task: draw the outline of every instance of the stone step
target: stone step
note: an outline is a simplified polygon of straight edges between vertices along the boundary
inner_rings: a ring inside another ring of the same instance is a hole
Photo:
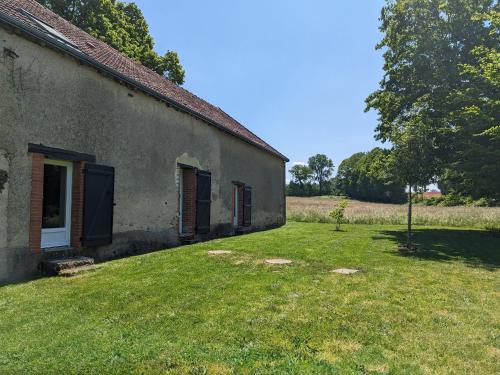
[[[196,238],[191,238],[193,239],[185,239],[181,240],[181,243],[185,245],[194,244],[200,242],[200,240]]]
[[[251,227],[239,227],[237,228],[236,229],[236,234],[242,235],[243,234],[247,234],[253,231]]]
[[[94,267],[94,259],[89,257],[79,256],[74,257],[67,257],[63,258],[53,259],[46,260],[42,262],[42,270],[47,274],[51,275],[55,275],[72,274],[73,270],[80,269],[86,267]]]
[[[86,265],[88,266],[83,266],[79,267],[66,269],[59,271],[58,275],[61,276],[68,277],[75,276],[83,272],[91,270],[96,269],[96,265]]]
[[[181,244],[187,245],[188,244],[193,244],[199,242],[199,240],[195,235],[190,233],[186,233],[179,236],[179,237]]]

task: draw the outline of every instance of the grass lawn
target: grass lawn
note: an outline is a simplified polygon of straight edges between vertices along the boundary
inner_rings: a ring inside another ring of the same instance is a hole
[[[370,373],[419,374],[500,374],[500,237],[487,231],[443,228],[417,228],[416,241],[421,244],[421,251],[413,254],[398,254],[396,244],[405,231],[403,226],[346,225],[343,232],[335,232],[330,224],[292,222],[280,229],[203,243],[102,264],[97,269],[73,278],[48,278],[0,288],[0,374],[45,373],[167,373],[214,374],[227,373],[366,374]],[[264,265],[263,259],[281,256],[294,261],[290,266]],[[352,275],[339,275],[329,271],[341,267],[356,268],[362,272]],[[232,255],[207,256],[209,249],[232,250]]]

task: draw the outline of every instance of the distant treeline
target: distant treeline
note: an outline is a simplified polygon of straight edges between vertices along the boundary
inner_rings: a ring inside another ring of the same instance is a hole
[[[378,202],[393,203],[402,203],[406,201],[405,188],[404,184],[392,178],[386,167],[390,151],[376,148],[367,153],[359,152],[344,160],[338,168],[337,175],[330,179],[333,171],[333,162],[324,155],[319,154],[309,159],[310,162],[320,160],[324,161],[320,165],[316,163],[305,165],[294,165],[290,170],[292,180],[287,187],[287,194],[291,196],[343,195],[355,199]],[[320,188],[318,172],[322,169],[323,180]]]
[[[390,203],[404,203],[408,201],[407,188],[403,182],[394,175],[391,158],[391,151],[377,147],[368,152],[359,152],[342,161],[337,170],[337,174],[332,177],[334,167],[332,161],[324,155],[320,154],[310,158],[308,165],[293,165],[290,171],[292,178],[286,189],[288,196],[310,196],[329,195],[346,196],[353,199],[375,202]],[[445,206],[464,205],[493,206],[498,205],[496,197],[497,191],[483,191],[483,195],[471,194],[472,190],[464,188],[463,180],[450,174],[449,170],[437,178],[439,187],[443,193],[442,197],[427,199],[423,199],[421,194],[416,194],[412,200],[416,203]],[[425,191],[425,187],[417,187],[417,192]],[[321,190],[319,182],[321,178]]]

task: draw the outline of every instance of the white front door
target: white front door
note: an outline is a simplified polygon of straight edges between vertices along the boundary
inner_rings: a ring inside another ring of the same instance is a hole
[[[44,167],[43,206],[42,230],[41,237],[41,248],[45,249],[70,245],[71,219],[72,179],[73,171],[71,162],[59,161],[46,159]]]

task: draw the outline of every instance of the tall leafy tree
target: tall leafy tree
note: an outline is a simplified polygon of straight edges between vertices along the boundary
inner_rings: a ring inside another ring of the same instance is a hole
[[[359,193],[359,180],[360,174],[358,166],[361,161],[365,156],[365,153],[361,152],[358,152],[343,160],[338,167],[337,172],[335,179],[335,187],[338,193],[343,194],[355,199],[363,199]]]
[[[500,199],[500,50],[500,14],[496,9],[485,13],[479,13],[473,18],[484,22],[488,27],[490,37],[472,49],[471,53],[472,57],[470,61],[459,66],[461,76],[466,84],[452,93],[449,98],[453,103],[457,103],[458,110],[452,112],[451,117],[457,128],[456,135],[460,141],[457,145],[454,159],[449,164],[440,178],[440,185],[445,191],[456,192],[478,198],[485,196]]]
[[[471,191],[472,187],[477,189],[477,194],[489,196],[499,196],[500,166],[498,79],[498,55],[499,41],[497,0],[388,0],[381,14],[381,30],[385,36],[376,48],[384,49],[384,75],[379,88],[367,98],[367,110],[376,109],[380,115],[375,137],[383,141],[397,142],[404,134],[408,134],[405,129],[423,124],[427,139],[431,140],[433,156],[432,161],[446,168],[444,175],[460,176],[457,180],[467,181],[459,189]],[[440,173],[438,165],[434,165],[436,173]]]
[[[128,3],[115,0],[36,0],[40,3],[93,36],[103,41],[149,68],[164,76],[176,84],[180,85],[184,83],[185,72],[179,60],[177,53],[169,50],[163,57],[154,51],[154,41],[149,32],[149,27],[139,7],[134,2]]]
[[[295,182],[299,185],[301,190],[304,191],[305,189],[305,184],[312,178],[313,174],[313,172],[311,168],[307,165],[295,164],[297,165],[293,165],[289,171],[293,178],[294,182]]]
[[[322,195],[324,190],[323,189],[325,182],[329,179],[333,172],[334,166],[333,161],[323,154],[318,154],[313,156],[308,159],[308,164],[309,168],[313,171],[313,178],[318,182],[319,188],[319,194]]]

